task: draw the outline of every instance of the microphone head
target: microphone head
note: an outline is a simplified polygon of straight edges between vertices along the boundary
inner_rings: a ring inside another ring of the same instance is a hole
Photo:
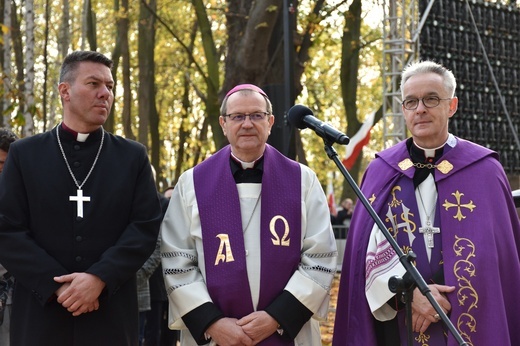
[[[305,116],[309,115],[314,116],[312,110],[305,106],[301,105],[295,105],[289,109],[288,114],[288,120],[290,124],[300,129],[304,129],[308,127],[307,124],[305,124],[304,120]]]

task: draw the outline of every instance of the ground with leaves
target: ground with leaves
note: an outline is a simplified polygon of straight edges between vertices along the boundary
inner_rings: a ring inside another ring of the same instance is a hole
[[[320,325],[322,340],[322,346],[328,346],[332,344],[333,333],[335,318],[336,308],[340,274],[338,272],[334,278],[331,290],[331,297],[330,301],[329,308],[328,318],[326,322],[322,322]]]

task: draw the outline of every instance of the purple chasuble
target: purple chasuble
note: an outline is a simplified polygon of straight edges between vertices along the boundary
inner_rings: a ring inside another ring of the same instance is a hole
[[[194,183],[200,218],[206,270],[206,285],[213,301],[226,317],[240,318],[254,311],[248,278],[239,198],[237,187],[230,168],[230,146],[228,145],[194,168]],[[261,221],[260,225],[261,267],[260,292],[257,310],[262,310],[281,294],[284,288],[300,263],[301,247],[301,173],[299,164],[287,158],[267,144],[264,155],[261,195]],[[260,345],[284,345],[287,341],[275,333]]]
[[[494,152],[470,142],[456,138],[457,144],[445,152],[437,163],[447,160],[454,167],[446,173],[435,170],[435,177],[438,193],[438,203],[435,224],[441,231],[440,235],[435,235],[435,248],[441,244],[445,285],[455,286],[455,291],[447,294],[452,310],[448,316],[465,341],[474,346],[503,345],[512,345],[520,340],[520,307],[517,290],[520,284],[520,262],[518,252],[520,245],[520,224],[507,179]],[[365,269],[366,251],[373,222],[364,207],[360,205],[355,209],[347,239],[336,314],[333,346],[356,345],[377,346],[375,322],[365,296]],[[388,209],[388,201],[396,186],[410,189],[415,168],[401,169],[399,163],[410,157],[404,141],[378,154],[365,173],[361,187],[364,194],[371,202],[374,209],[383,221]],[[414,345],[458,345],[450,333],[445,341],[431,335],[440,333],[442,321],[431,325],[423,335],[414,334]],[[424,277],[435,271],[437,261],[434,247],[432,255],[431,268],[426,268],[427,259],[418,260],[418,269]],[[413,243],[413,250],[422,257],[423,240],[422,236]],[[417,203],[408,202],[413,207],[417,212]],[[406,340],[401,338],[401,343],[405,346]]]

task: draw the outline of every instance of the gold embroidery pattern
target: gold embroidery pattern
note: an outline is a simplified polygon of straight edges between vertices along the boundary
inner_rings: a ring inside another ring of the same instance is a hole
[[[408,158],[398,163],[399,168],[404,171],[405,171],[410,168],[413,167],[413,162],[409,159]]]
[[[407,245],[403,245],[402,247],[401,245],[401,250],[402,250],[404,254],[408,254],[411,250],[412,252],[412,250],[411,246]]]
[[[408,254],[409,252],[413,252],[413,248],[411,246],[407,245],[403,245],[402,247],[401,245],[401,250],[402,250],[404,254]],[[416,260],[414,260],[411,262],[415,267],[416,265]]]
[[[401,191],[401,187],[399,186],[394,186],[396,187],[392,188],[391,194],[392,196],[392,200],[389,204],[389,205],[391,208],[395,208],[402,204],[402,200],[398,200],[396,197],[396,191]]]
[[[475,245],[468,239],[455,236],[455,242],[453,247],[456,257],[462,257],[454,263],[454,273],[457,279],[458,285],[457,295],[459,306],[463,307],[464,312],[458,317],[456,326],[463,339],[470,345],[474,345],[471,341],[471,333],[475,333],[477,321],[472,314],[474,309],[478,309],[478,294],[471,283],[471,279],[476,276],[476,269],[471,260],[476,256]]]
[[[445,207],[446,211],[448,211],[448,209],[453,207],[457,207],[457,214],[453,217],[459,220],[457,221],[461,221],[461,220],[466,218],[467,217],[462,214],[462,212],[461,208],[466,208],[470,210],[471,213],[475,207],[476,209],[476,205],[474,205],[472,200],[471,200],[467,203],[461,204],[461,197],[465,195],[457,190],[456,192],[451,194],[455,197],[456,201],[455,203],[450,202],[446,199],[443,205],[441,206]]]
[[[220,244],[217,253],[214,266],[215,265],[216,267],[221,261],[224,262],[232,262],[234,261],[234,257],[232,251],[228,234],[218,234],[216,237],[220,239]],[[224,253],[224,249],[225,247],[225,251]]]
[[[273,237],[274,238],[271,238],[273,245],[278,246],[290,246],[290,238],[289,236],[290,230],[288,222],[284,217],[280,215],[276,215],[271,219],[270,224],[270,231]],[[276,224],[278,220],[282,221],[282,222],[284,226],[284,233],[281,239],[276,230]]]
[[[403,189],[398,185],[393,187],[391,191],[392,199],[388,204],[388,209],[385,215],[386,216],[385,221],[389,225],[388,230],[395,239],[398,234],[400,229],[409,234],[408,235],[410,244],[412,244],[415,237],[414,233],[416,229],[416,225],[413,221],[414,215],[407,206],[403,203],[402,199],[398,199],[396,195]]]
[[[368,197],[368,201],[369,201],[371,205],[375,202],[376,198],[375,194],[371,194],[373,195],[369,198]]]
[[[422,345],[420,346],[427,346],[430,344],[428,344],[430,337],[430,335],[429,334],[419,333],[419,335],[414,339]]]
[[[437,168],[441,173],[446,174],[450,172],[453,168],[453,166],[449,161],[445,160],[444,160],[438,164],[437,167]]]

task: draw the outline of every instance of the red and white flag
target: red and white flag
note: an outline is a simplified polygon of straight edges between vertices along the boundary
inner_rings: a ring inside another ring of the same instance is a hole
[[[365,121],[360,128],[356,134],[350,138],[350,142],[346,147],[346,153],[345,158],[341,161],[347,169],[351,169],[356,161],[362,150],[365,145],[369,142],[371,129],[373,126],[375,116],[375,112],[371,112],[367,117]]]
[[[331,215],[336,216],[337,216],[337,211],[334,193],[334,189],[333,186],[332,181],[330,178],[329,181],[327,188],[327,198],[329,210]]]

